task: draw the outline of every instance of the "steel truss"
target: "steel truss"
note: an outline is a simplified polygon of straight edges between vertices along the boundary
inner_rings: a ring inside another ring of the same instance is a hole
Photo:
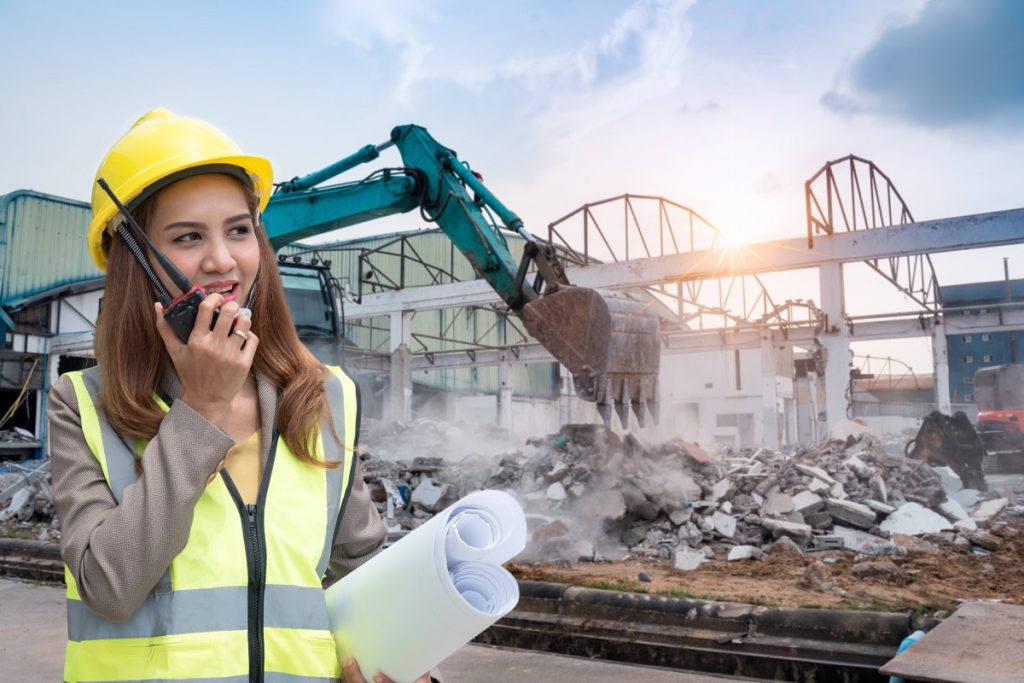
[[[721,241],[721,231],[698,212],[682,204],[659,196],[625,194],[585,204],[548,225],[548,241],[561,247],[571,262],[581,266],[718,249]],[[645,290],[668,307],[675,316],[669,323],[689,329],[704,330],[761,324],[784,326],[793,324],[795,313],[810,311],[805,307],[789,307],[790,302],[776,303],[757,274],[712,279],[688,278],[684,272],[677,281],[647,286]]]
[[[910,210],[889,177],[872,162],[851,154],[827,163],[805,183],[805,199],[808,247],[813,249],[815,234],[833,234],[838,230],[847,231],[868,230],[885,226],[903,225],[914,222]],[[937,313],[941,304],[938,282],[928,253],[894,258],[864,261],[871,268],[926,310]]]

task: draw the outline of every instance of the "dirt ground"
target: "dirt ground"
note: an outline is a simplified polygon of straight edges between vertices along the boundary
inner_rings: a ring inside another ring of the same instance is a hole
[[[520,579],[554,582],[600,588],[772,606],[912,612],[944,616],[964,600],[996,600],[1024,605],[1024,529],[1015,527],[1005,533],[1016,533],[1015,537],[1002,539],[1000,548],[990,554],[943,542],[937,551],[929,544],[906,539],[907,553],[865,559],[852,551],[829,551],[804,554],[768,554],[759,560],[725,562],[723,556],[692,571],[674,570],[668,562],[638,562],[578,563],[574,565],[512,564],[509,569]],[[650,581],[638,579],[642,571]]]

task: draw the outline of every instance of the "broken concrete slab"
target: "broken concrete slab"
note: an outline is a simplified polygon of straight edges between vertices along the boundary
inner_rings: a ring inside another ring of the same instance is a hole
[[[669,520],[676,526],[682,526],[691,520],[694,511],[690,508],[674,510],[673,512],[669,513]]]
[[[967,512],[960,503],[953,499],[948,499],[939,506],[939,512],[953,523],[956,528],[971,531],[978,529],[977,523]]]
[[[785,536],[805,546],[810,540],[812,533],[812,529],[810,525],[790,522],[781,520],[767,519],[762,519],[761,525],[767,530],[772,533],[775,538],[779,538]]]
[[[873,499],[865,499],[861,503],[877,513],[884,515],[888,515],[894,512],[898,508]]]
[[[566,499],[567,495],[565,488],[561,482],[554,482],[546,489],[546,497],[553,501],[561,501]]]
[[[824,491],[828,491],[833,485],[816,478],[813,478],[808,485],[808,490],[815,493],[819,493]]]
[[[967,537],[970,542],[986,550],[994,552],[999,550],[1003,544],[1003,540],[994,534],[979,530],[968,533]]]
[[[766,496],[764,504],[761,507],[761,514],[774,517],[781,517],[795,510],[793,499],[788,495],[780,491],[773,491]]]
[[[741,545],[733,548],[729,551],[727,558],[728,561],[735,561],[751,559],[755,560],[761,558],[762,552],[760,549],[750,545]]]
[[[856,529],[840,525],[835,525],[832,530],[832,535],[836,536],[841,538],[846,549],[862,552],[870,552],[886,544],[887,540],[878,536]]]
[[[695,570],[707,560],[703,552],[689,548],[683,548],[676,550],[674,557],[673,567],[678,570],[689,571]]]
[[[711,520],[714,526],[714,530],[720,535],[725,538],[731,538],[735,535],[737,524],[736,520],[733,516],[717,511],[711,516]]]
[[[832,517],[846,522],[851,525],[865,529],[870,529],[875,523],[877,514],[870,507],[852,501],[829,498],[825,500],[827,511]]]
[[[794,466],[797,470],[806,475],[819,480],[831,486],[835,484],[836,480],[832,477],[823,469],[817,466],[800,463],[795,463]]]
[[[971,516],[979,526],[986,526],[1007,507],[1010,501],[1006,498],[999,498],[985,501],[978,505]]]
[[[707,500],[714,501],[718,501],[729,493],[733,486],[732,481],[727,478],[724,478],[713,485],[710,493],[706,498]]]
[[[792,502],[794,510],[806,516],[811,513],[817,512],[825,508],[825,502],[821,497],[810,491],[804,490],[792,497]]]
[[[880,523],[880,528],[884,531],[891,533],[899,533],[912,536],[952,529],[952,524],[939,514],[915,502],[910,502],[905,504]]]

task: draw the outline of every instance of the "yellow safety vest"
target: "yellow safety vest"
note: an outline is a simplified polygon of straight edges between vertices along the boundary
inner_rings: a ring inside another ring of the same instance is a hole
[[[275,446],[266,464],[256,505],[245,506],[225,470],[208,485],[196,505],[188,541],[149,596],[127,621],[112,622],[82,603],[73,577],[67,568],[68,641],[64,677],[68,683],[128,681],[216,681],[220,683],[323,683],[340,679],[340,668],[329,626],[321,582],[327,571],[335,533],[343,513],[351,486],[358,415],[357,385],[338,367],[329,367],[330,375],[325,388],[336,432],[344,447],[337,443],[326,428],[316,437],[316,457],[343,462],[339,468],[324,470],[299,461],[274,431]],[[138,442],[134,453],[98,410],[99,367],[68,374],[76,392],[84,436],[118,503],[126,487],[136,480],[135,459],[146,443]]]

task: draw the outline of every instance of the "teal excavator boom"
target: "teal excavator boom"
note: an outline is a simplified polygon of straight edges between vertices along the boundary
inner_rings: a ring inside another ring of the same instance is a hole
[[[395,127],[388,142],[367,146],[319,171],[279,184],[262,217],[274,249],[295,241],[398,213],[419,210],[424,221],[435,222],[514,313],[522,319],[527,331],[571,371],[578,396],[595,404],[607,425],[613,408],[626,428],[630,407],[642,426],[647,412],[657,421],[658,372],[660,353],[660,321],[644,302],[571,285],[553,247],[529,234],[520,218],[503,204],[453,151],[437,142],[423,127],[408,125]],[[325,182],[360,165],[377,159],[383,150],[396,146],[403,160],[402,167],[378,169],[360,181],[324,186]],[[522,260],[517,263],[508,248],[500,228],[518,234],[526,243]],[[534,278],[528,279],[531,265],[535,267]],[[487,213],[497,217],[493,223]]]

